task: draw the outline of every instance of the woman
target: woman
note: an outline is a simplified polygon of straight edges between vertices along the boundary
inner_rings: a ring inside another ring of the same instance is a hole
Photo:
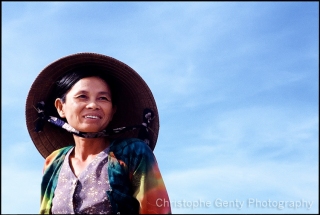
[[[41,154],[45,158],[44,173],[41,186],[41,202],[40,213],[61,213],[65,214],[78,213],[123,213],[127,214],[148,213],[159,213],[166,214],[171,213],[168,195],[155,158],[152,151],[155,146],[159,129],[159,125],[157,109],[152,93],[141,77],[132,69],[123,63],[111,57],[93,53],[80,53],[62,58],[51,64],[40,73],[34,82],[29,92],[26,107],[26,114],[28,131],[35,145]]]

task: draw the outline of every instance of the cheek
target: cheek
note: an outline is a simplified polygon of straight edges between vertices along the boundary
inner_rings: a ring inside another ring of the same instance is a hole
[[[112,106],[110,107],[110,111],[109,115],[111,119],[112,119],[114,115],[116,112],[116,108]]]
[[[76,116],[76,114],[80,111],[77,109],[79,109],[78,107],[71,103],[65,103],[63,106],[62,110],[65,116],[65,118],[70,119]]]
[[[104,111],[105,115],[106,117],[107,115],[108,124],[111,120],[112,122],[113,117],[115,113],[115,112],[114,108],[110,107],[108,108]]]

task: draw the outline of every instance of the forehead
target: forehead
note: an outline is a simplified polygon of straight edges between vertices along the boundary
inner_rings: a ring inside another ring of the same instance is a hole
[[[110,91],[110,88],[107,82],[101,78],[99,77],[94,76],[92,77],[86,77],[81,79],[75,83],[71,89],[72,90],[86,89],[87,90],[100,90],[102,89],[106,91]]]
[[[105,87],[109,89],[109,86],[107,82],[101,78],[99,77],[94,76],[92,77],[88,77],[82,78],[73,85],[73,87],[83,87],[88,86],[93,87],[91,86],[98,87]]]

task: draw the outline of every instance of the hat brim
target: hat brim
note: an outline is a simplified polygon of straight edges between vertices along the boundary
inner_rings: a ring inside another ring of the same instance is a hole
[[[118,99],[117,106],[117,110],[109,126],[111,128],[115,128],[134,125],[142,123],[142,113],[145,108],[149,108],[154,112],[155,116],[150,125],[150,147],[153,151],[157,141],[159,129],[159,116],[155,100],[151,91],[148,86],[138,73],[124,63],[118,60],[108,56],[95,53],[77,53],[59,59],[52,63],[42,70],[33,83],[29,91],[27,98],[25,111],[27,128],[30,136],[34,144],[42,156],[45,158],[55,150],[66,146],[74,144],[73,135],[65,130],[48,123],[45,124],[42,132],[36,132],[34,129],[38,117],[37,112],[34,108],[38,102],[42,101],[49,102],[56,80],[69,71],[83,67],[99,67],[101,72],[105,72],[112,78],[113,84],[117,86],[117,93]],[[138,137],[138,129],[120,135],[120,137]],[[57,113],[51,113],[49,114],[58,116]],[[45,105],[53,106],[54,103]]]

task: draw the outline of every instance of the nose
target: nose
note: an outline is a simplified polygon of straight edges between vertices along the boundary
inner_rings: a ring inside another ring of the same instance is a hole
[[[86,107],[89,109],[98,109],[101,107],[94,101],[90,101],[87,105]]]

